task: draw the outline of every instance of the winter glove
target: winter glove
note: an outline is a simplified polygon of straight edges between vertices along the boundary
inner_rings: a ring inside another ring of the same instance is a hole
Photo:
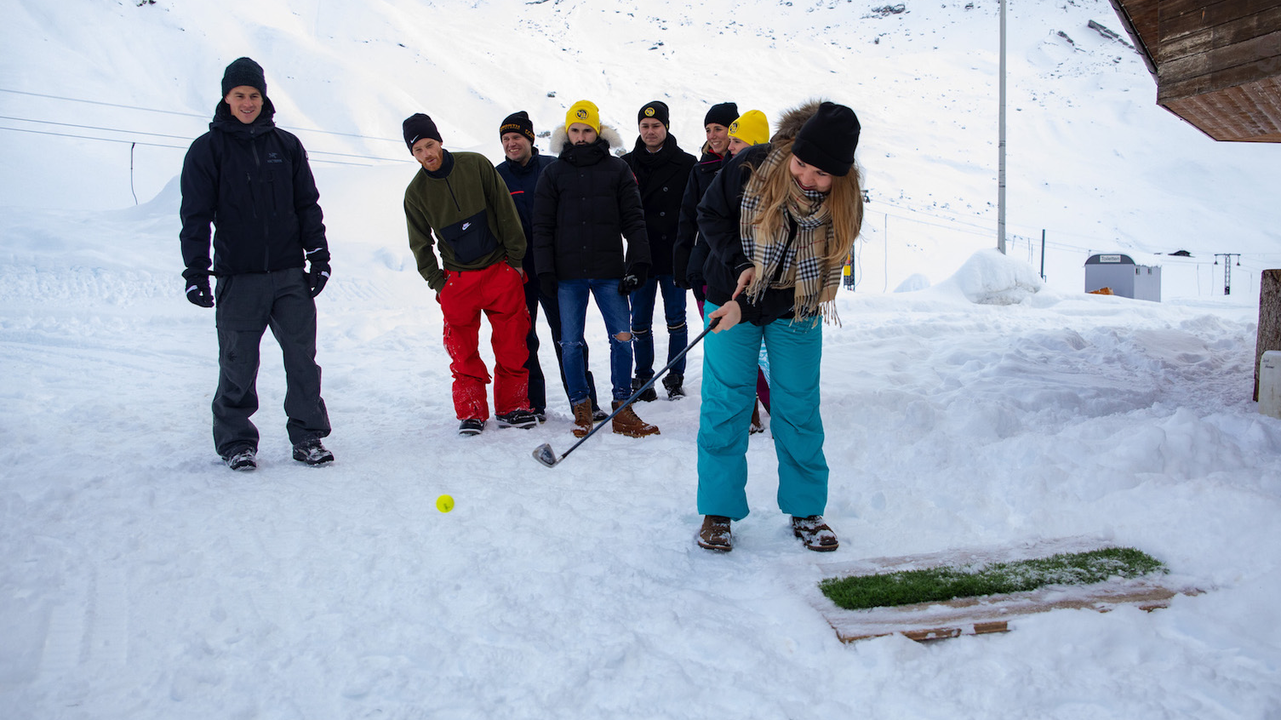
[[[691,279],[691,291],[695,298],[699,302],[705,302],[706,298],[705,291],[705,283],[700,276],[697,280]]]
[[[542,294],[548,297],[556,297],[558,293],[558,284],[556,276],[552,273],[540,273],[538,276],[539,289]]]
[[[202,278],[192,281],[186,290],[186,297],[192,304],[206,308],[212,308],[214,305],[214,299],[210,289],[210,285],[207,278]]]
[[[329,264],[322,262],[312,262],[308,278],[311,297],[315,298],[321,293],[330,277],[331,271]]]
[[[649,266],[645,264],[636,264],[630,270],[619,282],[619,293],[622,295],[628,295],[633,292],[646,283],[648,276],[648,272]]]

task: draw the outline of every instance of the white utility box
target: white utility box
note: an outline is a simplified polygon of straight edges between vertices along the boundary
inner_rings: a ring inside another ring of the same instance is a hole
[[[1259,373],[1259,413],[1281,419],[1281,351],[1265,351],[1262,356]]]

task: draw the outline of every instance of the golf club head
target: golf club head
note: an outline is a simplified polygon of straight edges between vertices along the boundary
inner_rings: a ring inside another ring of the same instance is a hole
[[[545,443],[535,448],[532,453],[533,457],[540,463],[547,467],[553,467],[559,462],[549,443]]]

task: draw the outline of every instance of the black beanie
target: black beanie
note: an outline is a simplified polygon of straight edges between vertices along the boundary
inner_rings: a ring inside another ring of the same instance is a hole
[[[247,86],[255,88],[265,97],[267,93],[264,72],[260,65],[248,57],[241,57],[229,64],[226,69],[222,81],[222,97],[226,97],[233,88],[241,86]]]
[[[642,107],[638,113],[638,123],[647,118],[657,119],[662,122],[665,128],[670,128],[669,109],[667,105],[661,101],[656,100],[646,104]]]
[[[855,112],[845,106],[825,101],[811,118],[805,122],[797,135],[792,148],[792,154],[804,162],[832,175],[838,177],[847,175],[854,161],[854,153],[858,143],[861,128]]]
[[[501,136],[511,132],[517,132],[522,134],[528,138],[532,144],[536,141],[536,137],[534,133],[533,127],[526,111],[518,111],[513,113],[503,120],[499,130]]]
[[[430,138],[439,142],[443,142],[435,124],[427,114],[417,113],[407,118],[403,123],[403,129],[404,139],[411,152],[415,143],[423,138]]]
[[[705,116],[703,123],[704,127],[709,124],[713,123],[721,125],[727,128],[740,116],[735,102],[724,102],[712,106]]]

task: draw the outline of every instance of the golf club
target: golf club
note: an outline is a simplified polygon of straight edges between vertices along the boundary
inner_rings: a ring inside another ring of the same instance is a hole
[[[691,342],[683,349],[665,366],[657,372],[650,380],[637,390],[606,418],[598,423],[583,437],[558,458],[548,442],[536,447],[532,454],[535,459],[543,465],[550,468],[555,466],[562,461],[625,408],[631,405],[644,391],[648,389],[663,375],[667,372],[711,331],[719,324],[721,318],[717,317]]]

